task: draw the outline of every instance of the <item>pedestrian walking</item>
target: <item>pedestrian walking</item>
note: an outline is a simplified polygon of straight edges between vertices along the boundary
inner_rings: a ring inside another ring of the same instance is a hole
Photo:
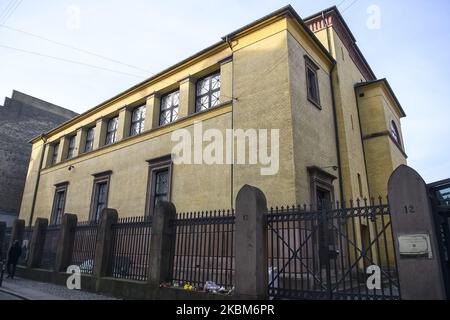
[[[19,241],[15,240],[13,244],[9,250],[8,254],[7,267],[8,276],[6,277],[13,279],[16,271],[16,267],[19,259],[22,253],[22,250]]]

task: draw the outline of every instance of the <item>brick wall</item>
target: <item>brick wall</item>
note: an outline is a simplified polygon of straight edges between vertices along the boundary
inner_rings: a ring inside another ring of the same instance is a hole
[[[0,106],[0,212],[4,212],[18,214],[20,207],[22,195],[27,173],[29,159],[31,152],[31,145],[28,141],[68,120],[77,114],[68,110],[15,91],[12,98],[6,98],[4,106]]]

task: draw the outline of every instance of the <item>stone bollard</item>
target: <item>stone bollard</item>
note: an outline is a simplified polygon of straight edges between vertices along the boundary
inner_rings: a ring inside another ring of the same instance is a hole
[[[172,268],[173,264],[176,234],[175,227],[171,224],[171,220],[176,218],[176,208],[171,202],[161,202],[157,205],[152,222],[152,228],[150,248],[149,271],[148,284],[153,287],[159,287],[160,284],[169,282],[172,275]]]
[[[62,219],[61,230],[59,234],[58,247],[57,247],[55,263],[55,272],[66,272],[67,268],[71,263],[74,243],[75,238],[75,234],[77,223],[77,216],[73,214],[65,214]]]
[[[98,291],[100,284],[100,279],[108,275],[112,267],[111,264],[112,236],[112,225],[117,223],[118,219],[118,212],[114,209],[105,208],[102,212],[100,222],[98,227],[98,231],[96,245],[93,274],[96,279],[96,287]]]
[[[28,268],[37,268],[40,266],[41,260],[43,253],[46,233],[48,225],[48,219],[44,218],[38,218],[36,220],[34,229],[30,246],[29,256],[27,264]]]
[[[266,224],[267,205],[265,196],[263,192],[257,188],[246,185],[239,191],[236,201],[235,232],[234,250],[235,254],[235,288],[234,299],[259,300],[264,300],[268,299],[268,265],[267,267],[268,256],[267,223]]]

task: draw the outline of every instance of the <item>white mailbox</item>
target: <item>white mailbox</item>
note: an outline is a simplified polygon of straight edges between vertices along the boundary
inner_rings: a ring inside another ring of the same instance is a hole
[[[398,237],[399,249],[400,256],[413,258],[425,257],[429,259],[433,259],[430,237],[428,234],[415,234],[413,235],[403,235]]]

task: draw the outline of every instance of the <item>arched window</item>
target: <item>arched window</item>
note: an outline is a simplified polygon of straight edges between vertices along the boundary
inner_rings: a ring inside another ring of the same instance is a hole
[[[397,141],[399,145],[401,145],[400,136],[397,126],[394,121],[391,121],[391,133],[395,140]]]

